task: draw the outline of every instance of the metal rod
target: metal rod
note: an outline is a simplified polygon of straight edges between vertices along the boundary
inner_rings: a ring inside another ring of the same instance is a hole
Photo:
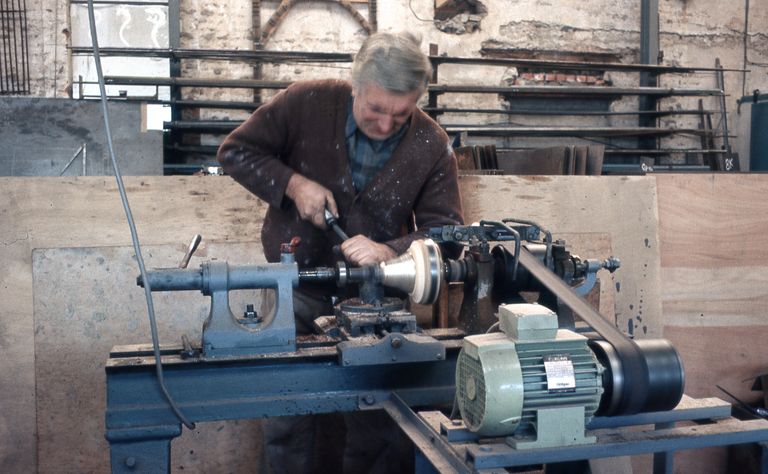
[[[112,5],[149,6],[168,6],[169,2],[155,1],[140,1],[102,0],[94,0],[92,3],[95,5]],[[85,5],[89,2],[86,0],[70,0],[71,4]]]
[[[13,9],[13,0],[8,0],[7,4],[10,4],[9,14],[8,16],[11,29],[7,30],[10,36],[12,45],[10,51],[13,68],[13,82],[14,92],[19,92],[20,88],[19,83],[19,60],[18,47],[16,39],[17,34],[16,29],[16,13]]]
[[[558,96],[570,95],[591,96],[647,95],[656,96],[710,96],[723,95],[723,91],[719,89],[684,89],[657,87],[621,87],[599,86],[485,86],[459,85],[429,85],[427,90],[438,93],[477,93],[547,95]]]
[[[727,107],[725,97],[721,96],[720,98],[721,116],[723,131],[723,145],[729,157],[731,153],[731,147],[729,142],[727,112]],[[717,79],[717,86],[724,91],[725,90],[724,75],[719,58],[716,58],[716,67],[718,71],[716,75]]]
[[[670,129],[643,127],[623,128],[601,127],[502,127],[463,125],[442,125],[448,135],[462,132],[466,132],[471,135],[486,136],[599,136],[607,137],[612,136],[633,136],[679,134],[688,134],[699,135],[705,132],[699,129]]]
[[[569,87],[553,86],[512,86],[508,87],[498,86],[444,85],[428,85],[428,91],[439,93],[477,93],[547,95],[556,96],[570,95],[581,96],[608,96],[631,95],[674,96],[712,96],[723,95],[723,91],[719,89],[684,89],[653,87],[622,88],[614,87],[586,86]],[[282,89],[290,85],[291,81],[263,81],[246,79],[232,80],[181,78],[137,77],[129,76],[107,76],[105,79],[108,84],[195,87],[248,88]]]
[[[29,55],[28,32],[27,13],[26,4],[26,0],[23,0],[23,28],[24,34],[22,38],[23,54],[25,59],[24,64],[25,92],[27,93],[31,93],[30,77],[29,66]]]
[[[288,81],[263,81],[247,79],[231,80],[202,79],[192,78],[177,78],[143,77],[107,76],[105,78],[106,83],[110,85],[137,85],[160,86],[195,87],[247,88],[283,89],[292,83]]]
[[[3,58],[7,66],[7,73],[5,76],[5,92],[13,92],[12,83],[11,85],[12,66],[10,56],[10,39],[8,35],[3,35]],[[8,15],[0,15],[0,19],[2,22],[2,27],[7,33],[10,29]],[[5,0],[1,0],[0,7],[3,11],[8,11]]]
[[[423,107],[422,110],[426,112],[447,113],[475,113],[509,115],[545,115],[566,116],[570,115],[575,116],[611,116],[634,115],[699,115],[703,113],[711,113],[711,110],[666,110],[644,111],[592,111],[570,110],[550,110],[528,109],[470,109],[443,107]]]
[[[567,69],[589,69],[623,71],[650,71],[660,73],[679,73],[712,72],[717,69],[709,67],[691,67],[669,66],[650,64],[633,64],[567,61],[506,58],[478,58],[435,56],[431,54],[430,59],[434,65],[447,64],[473,64],[503,66],[519,66]],[[724,69],[728,71],[743,72],[745,69]]]
[[[74,154],[72,157],[61,171],[60,170],[59,176],[62,176],[63,174],[69,167],[83,150],[84,145],[82,145]]]
[[[120,56],[153,57],[187,59],[256,60],[273,63],[292,62],[333,63],[352,62],[353,55],[345,53],[326,53],[256,50],[203,49],[191,49],[171,48],[167,49],[147,48],[105,48],[101,51],[106,56]],[[91,47],[70,47],[71,53],[77,55],[85,55],[93,53]]]
[[[725,150],[713,149],[605,149],[605,154],[618,155],[630,155],[634,154],[647,155],[663,155],[681,153],[694,153],[698,154],[711,153],[725,153]]]
[[[291,51],[210,49],[169,49],[143,48],[113,48],[101,49],[103,56],[136,56],[192,58],[207,59],[257,59],[266,62],[352,62],[354,55],[346,53],[331,53]],[[433,65],[450,64],[473,64],[491,66],[513,66],[548,67],[566,69],[597,69],[601,70],[650,71],[661,73],[678,73],[715,72],[717,68],[707,67],[688,67],[634,64],[557,61],[503,58],[485,58],[453,57],[430,55]],[[71,54],[91,54],[93,48],[70,46]],[[749,72],[749,69],[722,69],[729,72]]]
[[[0,93],[4,93],[5,89],[4,85],[2,81],[3,78],[7,78],[8,74],[8,73],[4,72],[4,71],[6,67],[5,61],[1,58],[0,59]],[[2,21],[2,16],[0,16],[0,21]],[[5,48],[3,46],[3,52],[5,52]],[[2,26],[2,23],[0,23],[0,26]]]

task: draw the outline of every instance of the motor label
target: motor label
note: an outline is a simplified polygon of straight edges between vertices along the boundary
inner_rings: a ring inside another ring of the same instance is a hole
[[[569,355],[549,355],[543,357],[543,360],[546,374],[548,391],[551,393],[566,392],[574,392],[576,388],[575,374],[573,364]]]

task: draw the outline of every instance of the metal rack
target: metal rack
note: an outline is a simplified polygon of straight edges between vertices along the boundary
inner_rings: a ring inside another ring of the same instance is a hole
[[[605,152],[607,159],[605,171],[613,173],[633,173],[678,166],[663,164],[659,158],[676,154],[693,157],[678,168],[682,171],[699,171],[725,169],[723,165],[731,156],[726,116],[723,74],[726,70],[718,62],[714,68],[553,60],[502,58],[473,58],[440,56],[433,44],[430,57],[435,71],[432,84],[427,88],[428,104],[424,110],[438,120],[447,114],[477,114],[503,116],[567,116],[602,117],[625,115],[638,117],[638,127],[556,127],[505,125],[482,126],[458,123],[442,123],[448,133],[472,137],[490,137],[498,139],[512,137],[560,137],[597,142],[609,139]],[[171,156],[194,154],[204,161],[211,161],[216,148],[189,144],[185,137],[194,134],[223,135],[234,129],[239,122],[224,120],[181,120],[181,110],[209,108],[252,111],[260,105],[258,91],[286,88],[291,82],[254,79],[223,79],[185,78],[173,76],[169,78],[106,76],[108,85],[138,85],[171,88],[171,99],[161,100],[157,93],[152,97],[120,97],[119,100],[138,100],[169,105],[173,112],[171,121],[164,123],[169,136],[165,151]],[[580,71],[588,70],[634,72],[656,76],[664,74],[714,73],[717,77],[716,88],[616,87],[604,85],[530,85],[492,86],[441,84],[438,80],[439,66],[449,64],[465,67],[478,66],[520,67]],[[252,63],[256,68],[265,63],[274,64],[297,63],[306,64],[351,63],[353,56],[345,53],[291,52],[260,50],[195,50],[175,48],[164,50],[141,48],[103,48],[102,55],[169,58],[176,65],[187,58]],[[508,98],[551,101],[616,100],[624,96],[638,96],[647,104],[653,104],[654,109],[618,111],[544,107],[512,108],[439,107],[439,98],[449,94],[493,94]],[[184,87],[207,88],[234,88],[254,90],[255,102],[186,99],[181,92]],[[706,109],[700,104],[698,109],[664,110],[658,108],[658,100],[673,97],[718,97],[717,110]],[[674,115],[700,116],[700,127],[683,129],[658,126],[659,118]],[[694,148],[659,147],[658,137],[682,135],[699,137],[701,145]],[[610,139],[636,139],[636,146],[620,146],[611,144]],[[90,54],[90,48],[72,48],[72,54]],[[713,114],[720,117],[717,130],[711,126]],[[184,164],[184,159],[165,160],[170,164]],[[716,138],[724,142],[722,147],[715,146]]]
[[[635,87],[615,87],[603,85],[535,85],[483,87],[448,85],[431,87],[429,91],[429,104],[426,110],[435,118],[445,114],[484,115],[487,122],[494,122],[489,116],[504,117],[509,123],[480,126],[475,123],[442,124],[450,134],[462,133],[464,137],[493,138],[497,140],[545,137],[577,140],[579,143],[594,142],[605,145],[606,162],[604,173],[642,173],[659,170],[696,171],[731,170],[726,164],[734,162],[730,145],[724,87],[724,71],[741,71],[723,68],[718,59],[713,67],[688,67],[608,62],[547,60],[524,58],[452,58],[433,55],[434,67],[445,64],[512,67],[540,71],[610,71],[635,72],[648,79],[645,83],[656,84],[658,76],[665,74],[713,73],[715,77],[715,88],[670,88],[642,85]],[[510,121],[513,116],[527,117],[543,116],[609,117],[618,115],[637,116],[638,127],[557,126],[553,127],[515,124]],[[496,94],[509,100],[509,106],[497,109],[479,108],[439,107],[438,99],[445,94]],[[608,101],[616,100],[624,96],[639,96],[640,108],[628,111],[588,110],[562,106],[564,99],[577,103],[588,99]],[[713,97],[717,99],[717,110],[704,109],[700,98],[698,109],[659,109],[659,100],[674,97]],[[691,114],[700,118],[698,128],[677,128],[660,126],[659,117]],[[659,137],[686,136],[699,137],[700,146],[693,148],[673,148],[660,146]],[[683,154],[684,163],[665,163],[660,158]],[[514,101],[527,101],[521,109],[513,107]],[[712,115],[719,117],[717,129],[712,127]],[[715,145],[716,138],[722,142],[721,148]],[[439,82],[437,70],[432,80]],[[613,142],[618,138],[623,139],[621,145]],[[633,139],[634,145],[627,145],[627,139]]]

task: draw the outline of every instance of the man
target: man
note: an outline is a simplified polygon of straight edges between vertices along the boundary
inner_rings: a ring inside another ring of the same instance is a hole
[[[431,76],[431,64],[420,49],[418,40],[407,34],[378,33],[369,37],[358,52],[352,67],[351,82],[332,80],[297,82],[278,94],[226,138],[219,150],[218,158],[225,172],[269,205],[262,229],[262,243],[267,261],[279,261],[280,244],[298,235],[302,240],[294,253],[299,267],[331,266],[342,256],[351,265],[367,265],[385,261],[405,252],[412,241],[423,238],[425,229],[436,226],[462,223],[456,161],[444,131],[416,106]],[[333,313],[328,296],[334,292],[334,287],[303,285],[294,295],[297,329],[300,334],[313,332],[313,321],[317,316]],[[338,218],[341,227],[352,237],[343,242],[325,226],[324,213],[326,208]],[[295,462],[296,470],[307,466],[307,460],[288,450],[283,450],[284,462]],[[384,455],[374,444],[366,443],[367,457]],[[346,455],[344,463],[348,473],[358,470],[355,460]],[[334,245],[340,245],[341,256],[332,251]],[[294,470],[290,467],[282,466],[288,473]]]

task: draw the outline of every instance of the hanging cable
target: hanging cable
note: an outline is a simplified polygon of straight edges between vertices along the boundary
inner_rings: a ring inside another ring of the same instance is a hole
[[[188,429],[194,429],[195,425],[189,422],[181,412],[165,386],[159,346],[159,341],[150,284],[147,276],[136,229],[124,186],[115,155],[111,133],[107,104],[107,98],[104,78],[101,65],[93,4],[93,0],[87,0],[89,24],[95,63],[101,97],[101,102],[108,148],[119,192],[130,230],[134,250],[143,282],[149,318],[157,379],[162,392],[176,416]]]

